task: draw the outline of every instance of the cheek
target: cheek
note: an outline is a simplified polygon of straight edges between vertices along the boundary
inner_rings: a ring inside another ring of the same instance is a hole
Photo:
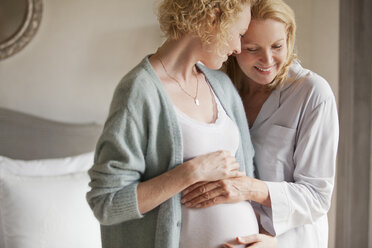
[[[246,69],[252,66],[255,62],[255,57],[248,53],[246,53],[242,52],[241,54],[237,55],[236,56],[237,61],[240,67]]]
[[[239,58],[237,55],[237,62],[241,70],[245,75],[249,77],[252,73],[253,65],[253,58],[249,58],[251,57],[249,56],[240,55]]]
[[[287,55],[287,49],[285,49],[281,50],[277,55],[277,58],[282,62],[280,63],[284,63],[286,61]]]

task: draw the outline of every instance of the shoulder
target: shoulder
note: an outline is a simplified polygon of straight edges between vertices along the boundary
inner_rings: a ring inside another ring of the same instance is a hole
[[[157,84],[159,84],[158,80],[155,73],[152,69],[150,64],[147,58],[145,58],[122,78],[117,86],[116,86],[111,104],[111,109],[116,109],[124,107],[142,105],[146,102],[151,100],[158,94],[158,89]]]
[[[230,79],[225,73],[219,70],[214,70],[207,67],[199,63],[198,66],[198,68],[202,71],[209,81],[212,86],[214,86],[218,84],[219,86],[220,87],[224,89],[235,89],[235,88]]]
[[[323,77],[312,71],[304,68],[297,62],[294,62],[289,71],[288,77],[285,84],[283,92],[284,94],[287,90],[290,95],[299,97],[300,98],[304,98],[316,106],[326,101],[330,100],[334,101],[334,95],[332,90],[329,84]]]
[[[152,69],[150,64],[147,58],[145,58],[137,65],[122,78],[120,82],[115,89],[115,93],[119,93],[127,95],[133,95],[138,96],[147,95],[153,93],[157,89],[156,85],[158,80],[155,73]]]

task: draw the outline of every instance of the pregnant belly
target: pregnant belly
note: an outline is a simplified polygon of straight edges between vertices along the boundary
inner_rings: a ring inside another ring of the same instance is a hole
[[[223,204],[203,209],[192,209],[182,206],[182,221],[180,241],[180,248],[215,248],[220,247],[223,243],[232,241],[238,236],[244,236],[256,233],[258,233],[258,225],[256,217],[250,202],[238,202],[240,203],[228,204]]]

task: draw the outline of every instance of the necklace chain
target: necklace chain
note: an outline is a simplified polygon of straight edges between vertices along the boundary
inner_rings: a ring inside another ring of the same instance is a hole
[[[198,98],[197,99],[198,95],[199,81],[197,75],[194,73],[193,73],[197,81],[197,84],[195,96],[193,96],[190,94],[185,90],[177,79],[169,74],[164,65],[164,64],[160,58],[158,58],[164,70],[168,77],[172,79],[177,82],[178,85],[183,92],[190,97],[193,98],[195,104],[198,106],[200,105]]]

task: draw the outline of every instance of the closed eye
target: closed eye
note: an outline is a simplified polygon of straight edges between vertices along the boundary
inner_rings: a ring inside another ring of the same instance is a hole
[[[245,49],[249,52],[254,52],[258,51],[258,48],[247,48]]]

